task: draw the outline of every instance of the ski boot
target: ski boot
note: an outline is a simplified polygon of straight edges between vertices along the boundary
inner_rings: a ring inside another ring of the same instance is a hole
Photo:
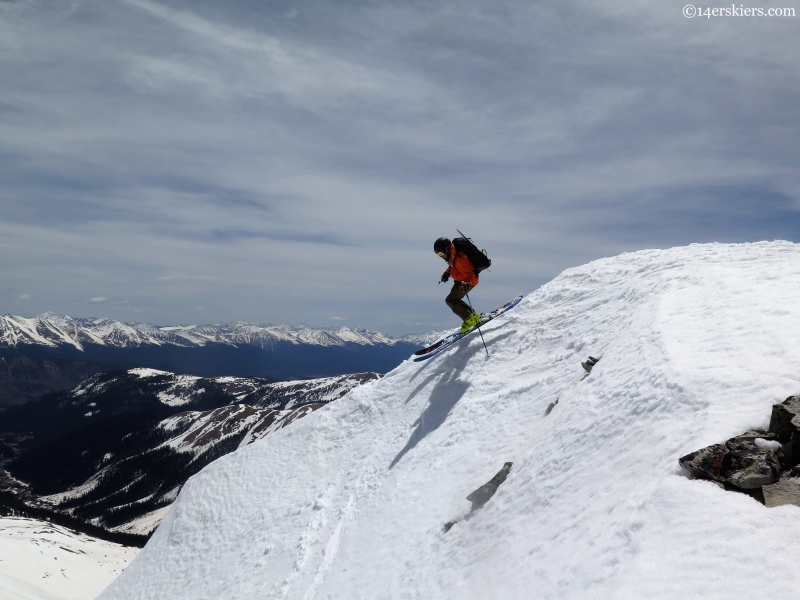
[[[467,332],[477,326],[480,322],[480,314],[473,311],[469,316],[463,323],[460,331],[462,334]]]

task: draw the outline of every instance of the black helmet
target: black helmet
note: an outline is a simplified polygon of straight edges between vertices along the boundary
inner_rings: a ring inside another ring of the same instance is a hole
[[[448,238],[444,237],[440,237],[435,241],[434,246],[434,251],[438,253],[439,252],[446,253],[450,248],[451,242]]]

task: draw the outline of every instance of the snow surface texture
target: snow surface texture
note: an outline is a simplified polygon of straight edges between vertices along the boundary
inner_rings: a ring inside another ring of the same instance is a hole
[[[476,335],[426,364],[407,361],[382,379],[357,388],[338,401],[279,432],[214,462],[188,482],[144,551],[99,598],[108,599],[426,599],[793,598],[800,587],[800,568],[793,550],[800,535],[800,509],[791,505],[769,509],[746,495],[724,491],[712,482],[689,479],[676,462],[682,455],[768,423],[772,404],[800,391],[800,246],[785,242],[738,245],[712,244],[625,254],[568,270],[523,300],[518,307],[483,330],[491,358]],[[492,477],[508,461],[514,462],[508,478],[483,508],[472,514],[465,496]],[[579,365],[589,354],[602,359],[588,376]],[[558,397],[560,401],[547,417],[544,409]],[[447,534],[443,525],[458,520]]]
[[[0,521],[0,600],[93,600],[127,565],[141,550],[89,537],[49,523],[26,518],[2,517]]]

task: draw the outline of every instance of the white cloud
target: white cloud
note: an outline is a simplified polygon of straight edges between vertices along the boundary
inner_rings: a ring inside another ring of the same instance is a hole
[[[137,85],[166,90],[169,81],[176,86],[188,85],[204,89],[210,97],[219,100],[238,96],[265,99],[272,94],[280,94],[294,104],[316,112],[332,107],[341,106],[341,102],[351,103],[354,96],[394,104],[401,99],[407,108],[438,88],[417,77],[408,78],[405,74],[392,69],[368,67],[363,63],[339,57],[333,48],[319,48],[312,44],[286,40],[251,29],[240,28],[209,20],[190,10],[174,10],[160,3],[147,0],[123,0],[128,4],[170,24],[181,31],[198,37],[197,55],[175,54],[168,58],[139,54],[130,57],[130,76]],[[210,61],[204,56],[209,54],[214,58]],[[420,88],[428,90],[422,94]]]
[[[89,300],[89,303],[94,304],[101,304],[107,302],[108,298],[101,296],[97,297],[94,297]]]
[[[19,300],[28,300],[31,298],[30,294],[23,294],[16,297]]]
[[[332,316],[334,317],[330,317],[329,320],[340,321],[344,321],[349,319],[345,317],[336,316]]]

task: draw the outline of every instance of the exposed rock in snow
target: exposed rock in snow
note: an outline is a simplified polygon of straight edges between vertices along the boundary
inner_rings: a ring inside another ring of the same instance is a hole
[[[596,357],[589,356],[586,361],[582,362],[581,361],[581,365],[587,373],[590,373],[593,367],[599,362],[599,358],[594,358]]]
[[[712,244],[625,254],[569,270],[525,298],[518,307],[482,331],[491,354],[487,359],[479,337],[468,338],[430,362],[405,362],[376,383],[355,388],[346,397],[257,442],[221,458],[188,481],[146,548],[101,596],[102,600],[229,598],[271,600],[436,598],[441,600],[479,598],[563,600],[650,598],[794,598],[800,585],[793,546],[800,537],[800,507],[769,509],[746,495],[728,493],[712,483],[688,479],[675,463],[680,456],[743,432],[764,429],[771,406],[800,389],[800,310],[800,245],[776,242],[738,245]],[[443,535],[442,524],[470,509],[463,492],[477,487],[506,459],[515,465],[490,502]],[[580,363],[589,354],[603,360],[586,379]],[[558,406],[545,418],[545,408],[558,398]]]
[[[780,477],[781,470],[778,456],[773,448],[760,446],[756,441],[768,442],[767,437],[776,438],[775,434],[768,432],[750,431],[729,439],[723,444],[715,444],[689,454],[679,459],[680,465],[695,476],[725,483],[743,490],[751,490],[775,483]],[[776,442],[779,450],[781,445]]]
[[[779,441],[785,445],[784,453],[789,459],[792,466],[800,463],[800,396],[790,396],[780,404],[777,404],[772,407],[772,412],[769,426],[769,430],[777,434]]]
[[[793,449],[800,438],[798,434],[800,397],[791,396],[781,403],[773,405],[769,432],[750,431],[730,439],[724,445],[716,444],[690,454],[679,459],[680,464],[695,476],[713,480],[743,490],[759,490],[752,496],[762,501],[769,507],[791,504],[800,505],[800,488],[796,481],[779,481],[782,469],[790,469],[796,476],[800,470],[797,458]]]
[[[800,507],[800,483],[793,479],[782,479],[776,483],[764,486],[762,490],[764,498],[764,502],[767,507],[774,507],[786,505],[794,505]]]
[[[495,493],[499,487],[507,478],[513,463],[511,462],[506,462],[499,472],[488,482],[481,486],[465,498],[472,503],[472,511],[476,510],[484,506]]]

